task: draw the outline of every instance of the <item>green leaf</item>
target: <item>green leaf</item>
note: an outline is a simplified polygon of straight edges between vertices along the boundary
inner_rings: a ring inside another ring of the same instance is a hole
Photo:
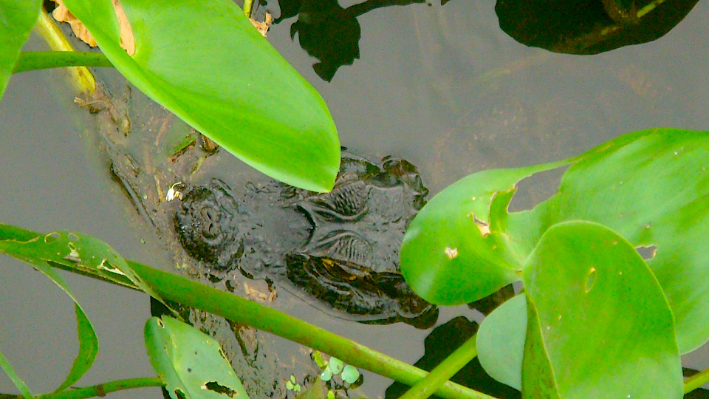
[[[17,388],[19,389],[25,399],[31,399],[34,397],[24,381],[17,375],[14,369],[7,359],[5,357],[1,350],[0,352],[0,367]]]
[[[344,367],[344,363],[340,360],[338,358],[332,357],[331,357],[329,361],[328,369],[332,372],[333,376],[338,374],[342,371]]]
[[[630,243],[606,227],[593,223],[575,221],[556,225],[547,230],[525,265],[524,276],[527,297],[528,321],[522,376],[523,396],[534,398],[595,398],[606,397],[629,398],[683,398],[683,380],[680,359],[675,336],[672,312],[660,286],[649,268]]]
[[[21,49],[29,37],[29,35],[38,18],[42,1],[38,0],[4,0],[0,2],[0,99],[1,99],[16,63]]]
[[[324,381],[329,381],[332,379],[333,375],[333,374],[329,367],[328,367],[320,374],[320,378]]]
[[[332,187],[339,168],[340,148],[335,125],[322,98],[253,27],[240,9],[230,0],[217,0],[206,3],[198,0],[175,0],[169,6],[149,0],[125,0],[120,2],[132,27],[136,45],[136,53],[131,57],[120,47],[118,22],[110,0],[68,0],[64,2],[72,13],[85,24],[107,57],[125,77],[151,98],[165,107],[249,165],[272,177],[292,185],[315,191],[329,191]]]
[[[88,235],[63,230],[59,230],[42,236],[36,236],[25,241],[12,239],[0,241],[0,250],[29,263],[36,265],[38,260],[68,266],[92,275],[98,275],[107,280],[123,285],[140,289],[157,299],[161,300],[151,287],[143,282],[141,278],[132,270],[124,258],[106,243]],[[21,234],[17,228],[0,223],[0,237],[7,236],[12,237],[13,234]],[[1,232],[7,229],[5,233]]]
[[[413,221],[405,237],[401,260],[403,274],[414,290],[428,300],[440,304],[454,304],[470,301],[517,277],[509,272],[518,272],[545,231],[554,224],[572,220],[588,220],[608,226],[637,247],[656,247],[656,254],[648,263],[661,284],[675,315],[678,345],[681,353],[692,351],[709,340],[709,273],[704,272],[709,261],[709,253],[705,250],[709,237],[709,133],[661,127],[633,133],[615,139],[577,157],[551,165],[541,165],[537,171],[569,163],[574,164],[564,173],[558,193],[531,211],[508,214],[507,207],[514,192],[515,178],[521,179],[530,174],[529,167],[505,171],[510,178],[506,185],[497,184],[501,171],[487,171],[472,175],[447,188],[426,205]],[[490,234],[481,240],[479,228],[473,223],[464,224],[458,220],[471,209],[466,197],[476,196],[485,189],[491,199],[487,211],[474,211],[489,217]],[[441,247],[448,239],[464,243],[468,259],[458,263],[441,261]]]
[[[60,259],[62,251],[55,245],[58,241],[59,233],[51,233],[43,237],[14,227],[0,224],[0,251],[29,263],[53,281],[74,301],[77,320],[77,331],[79,343],[79,351],[70,371],[65,380],[55,392],[62,391],[77,382],[90,368],[97,355],[99,344],[95,331],[90,321],[63,277],[50,264],[53,260]],[[62,249],[69,249],[65,242]]]
[[[407,282],[417,294],[429,302],[440,305],[457,305],[476,301],[493,293],[511,282],[518,281],[523,259],[515,257],[512,251],[503,251],[495,231],[500,221],[490,218],[491,203],[499,193],[513,193],[518,181],[536,172],[556,167],[557,163],[526,168],[503,170],[491,170],[469,175],[443,190],[425,205],[408,227],[402,244],[401,255],[401,270]],[[482,234],[486,227],[490,228],[491,234]]]
[[[352,384],[357,381],[360,375],[359,371],[354,367],[350,365],[347,365],[343,368],[341,376],[343,381]]]
[[[632,135],[633,141],[613,141],[601,147],[602,151],[587,157],[574,165],[564,174],[558,194],[538,206],[529,216],[541,222],[533,231],[507,231],[517,239],[535,242],[550,225],[564,221],[581,219],[604,224],[617,232],[635,247],[656,246],[657,253],[648,263],[663,288],[675,315],[680,353],[686,353],[697,348],[709,339],[709,273],[705,273],[709,260],[709,253],[704,249],[709,243],[709,181],[709,133],[674,129],[652,129]]]
[[[225,357],[218,342],[195,328],[170,317],[157,318],[153,317],[146,322],[145,333],[146,346],[151,363],[161,379],[165,382],[167,390],[173,399],[185,398],[230,399],[237,397],[244,399],[249,399],[238,377]]]
[[[504,303],[484,319],[478,331],[476,344],[480,363],[487,373],[493,378],[518,390],[522,388],[522,363],[526,333],[527,319],[527,309],[526,298],[525,294],[520,294]]]

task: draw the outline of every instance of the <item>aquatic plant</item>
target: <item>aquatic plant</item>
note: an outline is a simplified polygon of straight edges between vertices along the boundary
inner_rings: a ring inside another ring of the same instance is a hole
[[[491,376],[533,398],[544,393],[554,397],[606,397],[674,398],[683,396],[680,356],[709,341],[709,274],[706,269],[709,258],[705,250],[709,223],[709,133],[661,127],[624,135],[574,158],[558,162],[515,169],[488,170],[465,177],[436,195],[413,220],[402,243],[402,272],[413,289],[426,300],[439,305],[465,304],[482,298],[511,283],[524,282],[524,293],[502,305],[484,320],[476,340],[481,363]],[[529,211],[509,213],[507,209],[520,181],[534,174],[568,165],[556,194]]]
[[[676,398],[709,380],[708,370],[682,383],[680,357],[709,340],[706,250],[709,142],[706,133],[674,129],[654,129],[625,135],[577,157],[554,163],[514,169],[484,171],[467,177],[437,195],[410,225],[402,252],[403,271],[409,283],[423,297],[442,306],[475,301],[512,282],[524,282],[525,292],[504,304],[485,320],[478,336],[466,342],[429,374],[351,341],[259,304],[125,259],[101,241],[79,233],[56,231],[42,234],[0,224],[0,251],[26,262],[55,281],[74,300],[80,348],[73,367],[58,389],[44,397],[89,397],[141,386],[167,386],[174,398],[245,394],[214,342],[173,318],[149,319],[146,325],[146,343],[158,376],[119,381],[78,389],[69,389],[90,368],[98,350],[98,339],[88,318],[56,267],[141,291],[157,299],[199,309],[291,339],[341,359],[355,367],[375,372],[414,386],[404,397],[491,398],[484,394],[446,381],[479,352],[481,362],[496,379],[521,390],[525,397],[580,398],[617,397]],[[109,2],[66,1],[68,6],[93,31],[107,58],[86,54],[18,54],[40,10],[38,0],[4,0],[0,5],[0,93],[13,71],[69,64],[114,65],[140,88],[246,161],[277,178],[307,188],[327,190],[340,162],[333,122],[318,95],[247,28],[242,15],[228,1],[209,3],[223,12],[205,15],[202,2],[183,0],[156,10],[149,1],[129,0],[123,2],[137,40],[136,52],[130,55],[121,48],[119,30]],[[185,63],[180,54],[158,51],[172,48],[175,38],[190,37],[203,44],[187,55],[202,58],[215,38],[198,31],[197,25],[206,21],[218,32],[244,35],[230,45],[243,40],[259,62],[247,71],[258,70],[295,92],[278,95],[279,100],[295,95],[306,107],[257,98],[245,86],[265,87],[263,76],[236,77],[238,91],[221,93],[220,79],[190,82],[195,73],[225,73],[234,59],[225,57],[205,70],[193,59]],[[535,173],[568,165],[558,194],[528,212],[508,213],[507,209],[519,181]],[[211,124],[186,110],[198,109],[215,118],[223,117],[224,104],[243,107],[230,122],[248,126],[255,136],[234,138],[226,124]],[[34,397],[0,352],[0,365],[26,398]],[[295,125],[307,122],[311,141],[296,142]],[[189,11],[189,20],[198,22],[177,28],[168,20]],[[330,375],[345,374],[346,366],[332,359],[327,365]],[[319,167],[295,161],[315,159],[302,152],[315,151]],[[179,61],[188,67],[189,75],[169,66]],[[285,133],[262,136],[262,127],[271,132],[286,126]],[[273,145],[276,141],[288,143],[285,149]],[[637,251],[649,247],[644,259]],[[191,357],[195,349],[206,356]]]
[[[241,10],[231,0],[216,0],[206,3],[194,0],[181,0],[166,7],[153,1],[124,0],[120,3],[129,23],[129,29],[121,28],[112,1],[65,0],[65,6],[88,28],[103,54],[60,51],[32,53],[20,53],[21,49],[40,16],[41,0],[8,0],[0,3],[0,14],[3,18],[0,27],[0,97],[13,72],[61,66],[113,66],[146,95],[171,111],[200,132],[249,165],[274,178],[295,186],[321,192],[331,190],[339,168],[340,148],[335,125],[323,100],[315,90],[256,30]],[[86,90],[91,90],[93,82],[84,83]],[[134,46],[125,46],[126,42],[134,42]]]

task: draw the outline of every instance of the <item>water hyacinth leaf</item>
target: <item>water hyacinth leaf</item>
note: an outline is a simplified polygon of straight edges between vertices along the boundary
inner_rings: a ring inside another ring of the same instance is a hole
[[[536,241],[549,226],[559,222],[582,219],[606,225],[617,232],[635,247],[656,247],[656,255],[647,261],[664,290],[675,316],[678,342],[681,354],[697,348],[709,339],[709,275],[706,271],[709,255],[704,249],[709,243],[709,182],[709,133],[676,129],[663,128],[638,132],[607,143],[569,168],[562,178],[559,193],[543,203],[523,219],[529,217],[540,222],[533,231],[515,228],[508,229],[511,239]],[[511,226],[515,225],[516,214],[510,214]]]
[[[520,294],[504,303],[483,320],[477,334],[477,343],[478,359],[485,370],[492,378],[521,391],[522,383],[522,363],[527,323],[527,309],[526,298],[525,294]]]
[[[468,176],[448,187],[430,200],[409,225],[403,240],[400,259],[402,272],[407,282],[416,293],[429,302],[439,305],[455,305],[473,302],[489,295],[508,284],[518,280],[522,260],[516,258],[505,242],[499,242],[499,231],[495,231],[497,220],[490,219],[491,203],[498,194],[513,192],[518,181],[536,172],[554,168],[557,163],[518,169],[485,171]]]
[[[335,125],[323,100],[311,85],[300,76],[253,27],[240,9],[230,0],[217,0],[206,3],[198,0],[178,0],[167,7],[149,0],[125,0],[121,2],[135,38],[135,52],[132,56],[120,47],[120,31],[111,0],[68,0],[64,2],[72,13],[85,24],[104,53],[121,73],[148,96],[168,109],[247,164],[272,177],[298,187],[320,192],[332,189],[339,168],[340,148]]]
[[[1,99],[16,63],[21,49],[29,37],[30,33],[38,18],[42,1],[38,0],[3,0],[0,4],[0,99]]]
[[[548,229],[529,258],[523,273],[527,296],[528,322],[522,373],[522,389],[524,397],[583,398],[616,397],[621,398],[683,398],[683,381],[680,358],[675,337],[672,312],[660,286],[649,268],[631,244],[608,228],[594,223],[575,221],[558,224]]]
[[[426,223],[412,222],[402,250],[402,272],[414,289],[427,290],[429,298],[449,298],[453,290],[459,298],[471,298],[490,282],[490,276],[502,270],[521,270],[525,261],[544,233],[551,225],[569,220],[588,220],[608,226],[625,238],[634,246],[655,248],[655,255],[647,262],[659,280],[675,314],[678,342],[681,354],[690,352],[709,340],[709,275],[704,266],[709,263],[709,252],[702,250],[707,246],[709,222],[709,133],[669,128],[657,128],[631,133],[617,138],[576,157],[556,164],[572,164],[562,177],[559,193],[540,204],[534,210],[508,214],[506,208],[514,191],[501,189],[493,193],[489,216],[490,235],[481,240],[468,229],[459,229],[455,223],[465,209],[460,205],[467,195],[476,196],[480,186],[490,186],[483,179],[478,186],[460,187],[461,183],[481,174],[472,175],[449,187],[432,200],[437,213],[433,219],[425,207],[419,214]],[[483,265],[489,269],[467,276],[466,271],[475,271],[476,259],[454,269],[441,262],[436,262],[438,247],[431,245],[440,236],[447,240],[453,234],[470,244],[475,253],[488,254],[498,251],[499,257],[489,259],[498,263]],[[407,249],[415,256],[406,257],[406,243],[413,237],[418,238],[420,250]],[[446,195],[451,195],[451,204],[437,204],[435,198]],[[445,271],[456,272],[448,279],[437,277]],[[527,168],[509,170],[510,176]],[[454,196],[447,193],[461,190]],[[427,236],[428,242],[419,240]],[[519,173],[520,179],[527,174]]]
[[[166,389],[173,399],[198,398],[212,399],[249,398],[230,364],[224,355],[218,342],[214,339],[191,326],[170,317],[157,318],[152,316],[145,325],[145,336],[146,346],[151,363],[161,379],[166,385]]]
[[[79,351],[67,376],[56,392],[62,391],[77,382],[91,367],[97,355],[99,344],[95,331],[90,321],[63,277],[49,263],[58,256],[56,248],[52,245],[41,245],[48,240],[52,243],[56,241],[56,233],[51,233],[43,237],[43,236],[10,226],[0,224],[0,251],[17,258],[30,264],[49,278],[56,284],[73,300],[77,322],[77,332],[79,343]]]

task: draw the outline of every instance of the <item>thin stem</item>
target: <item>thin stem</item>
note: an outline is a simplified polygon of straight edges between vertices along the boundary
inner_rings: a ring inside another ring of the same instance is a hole
[[[684,393],[686,394],[700,387],[709,381],[709,369],[705,369],[690,377],[685,380],[684,385]]]
[[[437,366],[424,378],[420,380],[399,399],[425,399],[434,394],[434,392],[477,356],[476,343],[476,335],[473,335],[450,355]]]
[[[247,18],[251,18],[252,9],[253,5],[253,0],[244,0],[244,5],[243,10]]]
[[[88,387],[72,389],[68,389],[60,392],[40,395],[33,397],[36,399],[82,399],[94,397],[102,397],[109,393],[122,390],[146,387],[159,387],[164,385],[158,377],[150,378],[139,378],[119,380]],[[7,395],[1,394],[0,398],[7,399],[22,399],[22,395]]]
[[[381,375],[412,386],[427,375],[425,371],[383,354],[358,343],[322,329],[276,310],[211,287],[162,271],[137,263],[128,261],[133,270],[164,299],[209,312],[216,315],[248,325],[329,354],[343,360],[349,364]],[[463,386],[447,381],[434,394],[449,399],[491,399],[491,397]]]
[[[54,20],[49,16],[43,7],[40,13],[39,19],[35,27],[35,31],[42,37],[52,50],[57,51],[74,51],[73,47],[68,41],[56,24]],[[90,71],[85,67],[73,67],[66,70],[72,78],[69,79],[77,91],[81,92],[94,93],[96,86],[95,79]]]
[[[21,53],[13,73],[19,73],[33,70],[63,67],[90,66],[91,67],[113,67],[109,60],[101,53],[80,52],[68,51],[44,51],[40,52],[23,52]]]

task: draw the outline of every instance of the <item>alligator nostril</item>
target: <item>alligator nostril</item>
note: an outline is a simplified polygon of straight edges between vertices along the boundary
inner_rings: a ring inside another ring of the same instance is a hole
[[[212,222],[218,222],[220,218],[218,212],[212,208],[210,207],[204,207],[200,212],[201,216],[205,221]]]
[[[210,207],[205,207],[200,210],[200,215],[203,221],[202,226],[202,234],[205,238],[210,239],[216,238],[220,233],[220,228],[219,224],[220,218],[219,212],[214,209]]]

